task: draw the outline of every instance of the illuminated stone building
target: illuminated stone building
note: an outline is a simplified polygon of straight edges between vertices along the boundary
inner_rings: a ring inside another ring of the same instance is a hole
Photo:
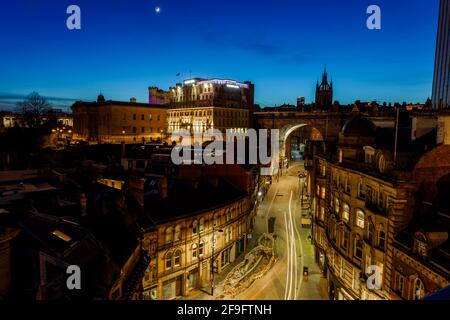
[[[204,132],[209,129],[217,129],[224,133],[226,129],[230,129],[234,132],[245,132],[251,125],[251,120],[254,101],[254,85],[250,82],[239,82],[232,80],[194,78],[187,80],[173,88],[170,88],[170,107],[167,112],[168,132],[170,133],[176,130],[183,129],[188,130],[191,134]]]
[[[0,114],[0,130],[7,129],[16,126],[22,127],[26,127],[26,122],[22,114],[10,112],[2,111]],[[52,110],[52,113],[49,115],[44,115],[40,116],[40,122],[44,123],[48,121],[50,117],[54,118],[57,124],[62,126],[71,127],[73,126],[73,119],[72,115],[63,112],[59,110]]]
[[[436,144],[436,131],[433,130],[411,140],[411,127],[405,126],[399,128],[397,153],[394,147],[395,128],[377,128],[372,122],[358,114],[346,122],[336,144],[321,143],[322,152],[317,152],[312,162],[307,164],[308,178],[314,217],[313,228],[313,236],[316,252],[316,259],[328,281],[328,291],[331,299],[398,299],[394,293],[393,284],[396,280],[396,268],[399,255],[395,245],[399,240],[398,236],[408,228],[417,210],[417,196],[419,181],[414,176],[414,168],[417,157]],[[443,233],[431,237],[441,239],[433,244],[440,246],[445,243],[446,237]],[[436,284],[429,287],[428,292],[445,285],[445,281],[436,280]],[[369,267],[377,270],[376,274],[381,286],[377,287]],[[442,170],[449,172],[450,166]],[[403,298],[412,298],[408,294]]]
[[[118,143],[148,142],[152,140],[160,140],[165,138],[166,132],[166,106],[158,104],[137,103],[133,98],[128,102],[105,100],[103,95],[99,95],[96,102],[77,102],[72,106],[74,139],[100,143]]]
[[[110,294],[110,299],[127,299],[131,297],[148,300],[161,299],[168,300],[188,296],[192,290],[200,289],[211,293],[214,274],[219,274],[239,256],[246,249],[249,236],[252,232],[255,210],[250,191],[257,187],[252,181],[252,173],[237,165],[205,167],[191,165],[178,167],[172,176],[148,173],[141,177],[130,180],[129,186],[135,200],[127,203],[130,211],[137,214],[137,222],[143,231],[138,245],[121,272],[122,276],[113,287]],[[157,161],[153,156],[153,165]]]
[[[438,119],[437,145],[421,156],[414,167],[413,178],[417,186],[416,205],[414,218],[409,225],[396,236],[393,248],[393,275],[391,279],[392,296],[399,299],[418,300],[433,292],[450,285],[450,203],[449,199],[450,189],[450,114],[439,114]]]

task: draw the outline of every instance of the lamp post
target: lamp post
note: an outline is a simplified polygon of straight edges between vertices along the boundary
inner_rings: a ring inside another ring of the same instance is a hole
[[[306,174],[305,176],[304,172],[301,172],[299,175],[299,179],[301,191],[301,203],[303,206],[303,189],[304,183],[306,179]]]
[[[125,130],[122,130],[123,139],[123,143],[125,143],[125,132],[126,134]]]
[[[211,296],[214,296],[214,272],[215,250],[215,245],[216,241],[215,236],[215,226],[213,221],[213,230],[212,243],[212,247],[211,266]],[[221,229],[216,230],[220,233],[224,231]]]

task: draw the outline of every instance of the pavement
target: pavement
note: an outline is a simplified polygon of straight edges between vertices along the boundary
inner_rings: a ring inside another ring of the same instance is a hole
[[[215,282],[214,297],[209,294],[211,287],[193,291],[187,299],[201,300],[224,299],[230,300],[234,299],[239,300],[323,300],[327,299],[326,282],[315,262],[313,246],[308,238],[311,232],[310,227],[302,227],[301,218],[308,210],[306,202],[301,203],[300,194],[300,184],[297,173],[304,170],[303,164],[299,162],[292,164],[288,170],[284,169],[279,179],[275,178],[263,201],[259,205],[256,218],[253,235],[245,253],[240,256],[234,263],[230,265],[219,275],[215,276]],[[223,294],[222,284],[227,274],[235,265],[243,260],[245,256],[254,246],[259,236],[263,233],[269,232],[269,219],[274,219],[273,231],[276,236],[275,244],[277,256],[277,260],[265,276],[257,280],[244,292],[236,296],[227,296]],[[308,267],[309,273],[307,277],[303,275],[303,266]]]

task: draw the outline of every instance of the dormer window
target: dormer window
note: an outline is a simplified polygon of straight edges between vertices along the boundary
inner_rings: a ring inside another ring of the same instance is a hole
[[[427,248],[426,243],[425,243],[421,241],[417,241],[417,254],[422,255],[420,256],[426,257],[427,255]]]
[[[419,255],[423,257],[427,257],[428,255],[428,243],[427,238],[425,234],[421,232],[417,232],[415,235],[414,244],[414,252]]]
[[[374,148],[369,146],[365,146],[364,148],[365,156],[365,163],[371,165],[373,164],[373,160],[375,156],[375,150]]]

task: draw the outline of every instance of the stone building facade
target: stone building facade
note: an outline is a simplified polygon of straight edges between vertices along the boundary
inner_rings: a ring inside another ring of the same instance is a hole
[[[254,102],[254,85],[250,82],[238,82],[233,80],[215,79],[205,79],[195,78],[187,80],[173,88],[169,89],[170,96],[169,109],[167,112],[168,132],[170,133],[182,129],[188,130],[192,134],[200,134],[209,129],[217,129],[224,133],[228,129],[234,132],[246,132],[252,123],[252,114]]]
[[[307,165],[308,174],[308,184],[314,214],[313,235],[316,251],[316,259],[328,281],[330,299],[400,299],[394,292],[393,285],[396,281],[399,258],[405,256],[397,249],[398,237],[410,224],[417,206],[417,193],[419,182],[414,179],[413,168],[406,165],[407,159],[412,157],[408,150],[399,150],[395,164],[392,148],[381,142],[384,138],[380,129],[364,117],[358,115],[346,122],[333,151],[314,156],[314,160]],[[447,282],[442,278],[433,277],[436,284],[424,292],[429,292],[437,288],[442,288]],[[334,147],[323,145],[328,151]],[[405,143],[405,147],[415,144]],[[450,171],[450,167],[443,170]],[[416,144],[423,143],[417,140]],[[408,261],[407,257],[401,260]]]
[[[245,249],[247,244],[249,203],[246,197],[220,207],[179,221],[159,225],[157,229],[144,235],[142,247],[149,252],[152,258],[143,278],[143,299],[162,299],[167,300],[189,295],[190,290],[204,288],[211,291],[213,273],[221,273],[224,268],[235,260]]]
[[[113,101],[109,100],[105,101],[104,97],[100,95],[96,102],[76,102],[72,107],[74,140],[81,140],[100,143],[119,143],[148,142],[154,140],[163,140],[166,136],[166,112],[167,108],[163,105],[155,104],[137,103],[133,98],[129,102]]]

